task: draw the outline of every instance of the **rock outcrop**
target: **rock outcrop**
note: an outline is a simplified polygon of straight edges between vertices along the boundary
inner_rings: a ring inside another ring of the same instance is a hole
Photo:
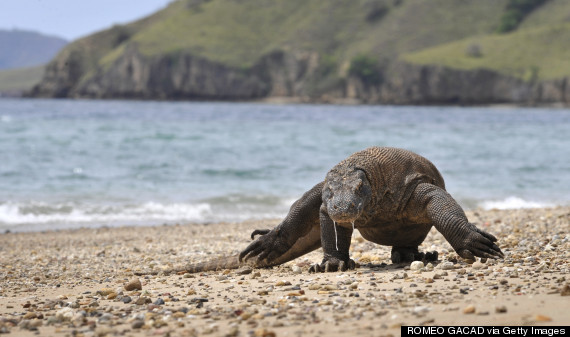
[[[276,51],[262,57],[253,67],[246,69],[237,69],[183,52],[148,58],[137,50],[136,45],[130,45],[114,62],[106,66],[97,66],[95,71],[88,72],[82,53],[76,50],[60,56],[48,65],[43,81],[30,92],[30,96],[39,97],[112,98],[202,100],[255,100],[278,97],[284,97],[306,102],[339,102],[410,105],[429,104],[448,104],[475,105],[505,103],[517,104],[570,103],[570,89],[567,78],[547,81],[529,82],[486,69],[460,70],[440,66],[420,65],[397,62],[383,70],[382,82],[373,85],[367,84],[354,75],[346,75],[345,79],[328,87],[326,91],[316,92],[310,87],[318,80],[319,54],[307,52],[296,53]]]
[[[392,75],[388,77],[389,81],[384,84],[377,93],[377,101],[392,104],[461,104],[465,105],[505,103],[520,104],[569,103],[570,91],[566,84],[568,79],[534,82],[528,82],[485,69],[467,70],[459,70],[438,66],[414,65],[401,63],[391,69]]]
[[[366,103],[373,103],[403,105],[448,105],[452,104],[465,105],[511,104],[525,105],[546,104],[570,104],[570,89],[568,78],[544,81],[535,81],[529,82],[485,69],[461,70],[431,65],[417,65],[399,62],[393,65],[384,76],[385,80],[380,86],[367,86],[356,78],[350,78],[347,82],[347,97]]]
[[[302,53],[294,54],[276,51],[265,56],[249,69],[238,69],[230,67],[182,52],[154,57],[147,57],[140,53],[135,46],[131,45],[110,66],[104,67],[99,66],[94,74],[86,73],[76,54],[70,53],[64,57],[60,57],[48,65],[43,81],[30,92],[31,96],[40,97],[113,98],[160,99],[174,99],[241,100],[250,100],[268,97],[292,97],[303,95],[305,84],[318,64],[318,55],[314,53]]]

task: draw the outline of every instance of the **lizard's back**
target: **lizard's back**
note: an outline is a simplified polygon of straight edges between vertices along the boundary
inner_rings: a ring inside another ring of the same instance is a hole
[[[338,164],[339,167],[346,166],[352,166],[363,170],[371,184],[374,194],[377,199],[382,199],[387,197],[395,203],[405,202],[405,200],[413,190],[416,185],[423,182],[429,183],[445,189],[445,184],[443,178],[438,170],[432,162],[425,158],[417,154],[407,150],[397,148],[385,147],[371,147],[355,153]]]

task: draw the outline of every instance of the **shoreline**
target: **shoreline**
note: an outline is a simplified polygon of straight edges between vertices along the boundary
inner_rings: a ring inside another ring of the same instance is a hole
[[[37,223],[32,220],[26,219],[30,222],[8,224],[4,223],[0,223],[0,234],[42,232],[59,231],[83,229],[112,228],[130,227],[134,228],[145,227],[175,226],[182,224],[206,225],[229,222],[235,223],[240,222],[248,223],[265,221],[272,222],[280,221],[276,215],[264,217],[255,217],[250,213],[250,217],[246,217],[236,220],[228,220],[232,216],[226,216],[222,218],[213,219],[189,220],[162,220],[158,219],[144,220],[145,215],[141,215],[142,219],[136,222],[118,218],[114,220],[96,219],[102,214],[95,214],[93,219],[74,222],[73,218],[67,219],[63,216],[58,220],[50,220],[46,222],[41,216],[50,215],[46,213],[37,215],[39,219]],[[546,209],[563,207],[570,207],[570,203],[566,202],[555,203],[531,201],[516,197],[508,197],[503,199],[489,199],[477,202],[475,206],[471,207],[465,202],[460,204],[466,212],[486,212],[494,210],[502,210],[506,211],[520,209]],[[188,207],[199,207],[198,203],[187,204]],[[79,213],[89,210],[77,209]],[[17,207],[25,207],[26,205],[17,204]],[[286,214],[287,210],[283,210],[283,218]],[[296,198],[289,198],[292,200],[288,204],[292,203]],[[17,216],[26,217],[27,215],[18,214]],[[172,205],[165,204],[161,206],[167,207]],[[58,207],[57,203],[51,207]],[[151,219],[155,214],[150,214]],[[141,205],[138,207],[143,207],[146,205]]]
[[[354,233],[350,255],[363,266],[353,271],[324,274],[308,274],[308,266],[323,259],[319,250],[273,269],[225,271],[180,275],[134,276],[134,271],[151,269],[160,270],[237,253],[250,242],[249,235],[253,229],[274,227],[280,220],[232,223],[86,228],[0,234],[0,330],[8,336],[65,335],[102,336],[123,333],[127,336],[227,336],[302,336],[399,335],[401,325],[570,325],[566,310],[570,292],[570,205],[552,208],[466,211],[469,220],[495,235],[505,254],[505,260],[469,263],[458,258],[442,235],[432,230],[419,249],[439,251],[439,262],[419,270],[411,270],[409,265],[393,265],[390,261],[390,248],[373,244]],[[141,281],[142,290],[125,290],[124,286],[134,279]]]
[[[25,93],[4,91],[0,93],[0,99],[46,100],[94,101],[158,102],[176,102],[199,103],[233,103],[277,105],[329,105],[352,106],[373,106],[396,107],[451,107],[474,108],[506,109],[523,108],[528,108],[566,110],[570,108],[570,104],[563,102],[549,102],[521,103],[507,102],[499,103],[495,102],[477,103],[465,103],[463,104],[439,102],[441,103],[405,103],[401,104],[391,103],[372,103],[362,100],[354,98],[333,98],[315,99],[302,96],[275,96],[246,100],[212,100],[204,99],[200,100],[190,99],[184,99],[134,98],[130,97],[116,98],[67,97],[63,98],[45,97],[36,97],[26,96]]]

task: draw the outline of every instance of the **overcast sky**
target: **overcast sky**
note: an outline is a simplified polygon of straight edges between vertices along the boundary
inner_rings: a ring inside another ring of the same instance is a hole
[[[49,35],[53,35],[72,40],[82,37],[117,24],[126,23],[145,16],[165,7],[171,0],[0,0],[0,29],[16,29],[37,31]]]

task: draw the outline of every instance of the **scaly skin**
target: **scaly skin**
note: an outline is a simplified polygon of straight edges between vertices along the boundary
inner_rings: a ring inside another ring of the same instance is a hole
[[[284,263],[321,247],[325,253],[322,262],[311,267],[312,272],[332,271],[354,269],[355,263],[349,258],[349,249],[353,230],[358,229],[364,238],[378,244],[392,246],[391,260],[396,263],[425,259],[437,261],[437,252],[420,253],[417,249],[433,226],[442,234],[460,256],[467,259],[481,258],[502,258],[503,254],[496,244],[497,238],[469,223],[460,205],[446,192],[444,181],[436,167],[428,160],[407,150],[384,147],[371,147],[352,155],[338,164],[329,171],[324,182],[317,184],[294,203],[285,219],[272,230],[257,230],[252,233],[252,240],[255,235],[261,235],[237,256],[189,266],[179,271],[199,272],[209,270],[236,268],[248,264],[254,267],[267,267]]]

